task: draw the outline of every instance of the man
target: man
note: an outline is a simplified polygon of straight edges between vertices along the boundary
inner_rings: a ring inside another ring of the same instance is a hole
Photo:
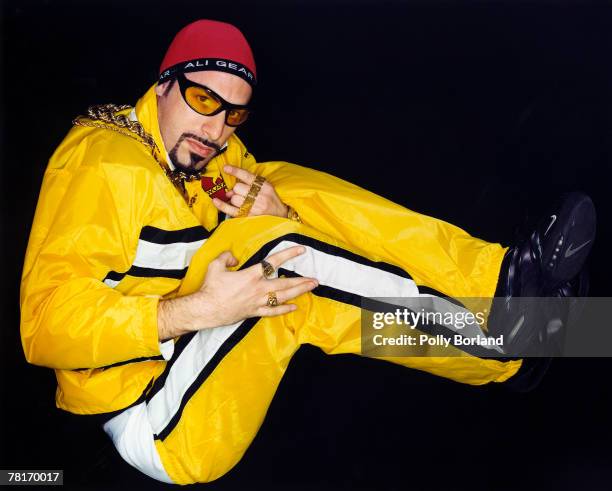
[[[361,353],[361,301],[370,297],[435,298],[445,307],[462,297],[573,295],[594,237],[595,219],[591,200],[577,192],[566,197],[529,238],[511,250],[476,239],[452,225],[413,212],[327,174],[281,162],[258,164],[233,132],[246,121],[257,78],[253,56],[246,40],[234,26],[202,19],[179,31],[162,61],[159,80],[133,108],[108,106],[91,109],[87,118],[80,118],[53,156],[46,171],[25,260],[21,296],[23,345],[28,361],[55,369],[58,381],[57,406],[78,414],[104,414],[104,428],[125,460],[154,479],[182,484],[210,481],[226,473],[239,460],[254,437],[293,353],[306,342],[331,353]],[[385,357],[389,361],[470,384],[515,381],[531,377],[538,366],[515,359],[492,359],[475,350],[452,345],[435,351],[436,356]],[[511,342],[517,333],[502,329]],[[527,340],[536,339],[538,330],[528,333]]]

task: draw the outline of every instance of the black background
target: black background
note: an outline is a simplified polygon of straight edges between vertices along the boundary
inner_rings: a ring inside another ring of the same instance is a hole
[[[54,409],[54,376],[50,370],[26,365],[19,342],[18,286],[24,251],[46,161],[69,128],[71,119],[96,102],[134,103],[154,81],[164,51],[178,29],[199,17],[235,22],[249,39],[255,53],[260,83],[256,116],[239,134],[259,161],[287,160],[331,172],[413,209],[454,223],[487,240],[511,245],[561,192],[579,188],[591,194],[599,212],[598,236],[591,258],[592,296],[610,296],[610,172],[612,133],[612,7],[606,4],[546,2],[252,2],[74,2],[68,1],[2,1],[2,264],[1,370],[0,468],[63,468],[71,488],[165,488],[123,464],[99,429]],[[295,355],[259,434],[236,469],[207,488],[214,489],[531,489],[612,489],[611,361],[604,359],[557,359],[539,389],[529,394],[513,394],[500,387],[469,387],[392,365],[352,356],[326,357],[316,348],[305,346]]]

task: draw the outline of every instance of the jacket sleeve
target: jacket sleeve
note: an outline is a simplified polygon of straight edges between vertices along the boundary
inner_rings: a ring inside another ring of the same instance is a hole
[[[137,180],[124,169],[121,188],[125,193],[118,193],[117,183],[110,182],[104,165],[82,166],[67,178],[63,169],[48,170],[45,176],[27,251],[21,286],[21,337],[26,358],[30,363],[61,369],[96,368],[136,358],[160,355],[157,327],[157,306],[159,298],[151,296],[127,296],[106,285],[103,280],[109,271],[126,272],[133,260],[145,210],[140,203],[147,203],[146,191],[138,192]]]

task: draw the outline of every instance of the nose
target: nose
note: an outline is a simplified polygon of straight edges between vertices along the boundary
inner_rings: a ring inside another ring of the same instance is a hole
[[[226,112],[225,110],[213,116],[204,116],[201,129],[208,139],[214,142],[218,142],[221,138],[223,131],[225,127],[225,122]]]

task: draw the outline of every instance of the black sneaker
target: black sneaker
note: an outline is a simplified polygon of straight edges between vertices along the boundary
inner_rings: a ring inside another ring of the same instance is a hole
[[[507,251],[502,266],[496,296],[511,297],[538,297],[582,295],[586,294],[584,286],[580,286],[578,291],[567,288],[572,284],[582,271],[594,241],[596,225],[596,214],[592,200],[585,193],[573,192],[563,196],[550,213],[543,218],[527,240]]]
[[[552,356],[562,353],[565,331],[568,321],[576,318],[577,309],[571,300],[561,300],[567,297],[587,296],[588,290],[588,275],[585,264],[595,238],[596,216],[592,200],[583,193],[573,192],[563,196],[549,214],[544,217],[528,238],[518,245],[508,250],[502,264],[496,295],[489,320],[489,334],[493,336],[504,335],[504,352],[509,356]],[[557,297],[547,301],[522,300],[523,297]]]

